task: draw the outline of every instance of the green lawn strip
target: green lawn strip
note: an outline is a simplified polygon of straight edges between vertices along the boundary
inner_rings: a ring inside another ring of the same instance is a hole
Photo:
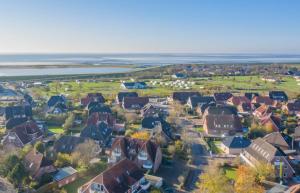
[[[206,143],[208,143],[209,147],[212,152],[212,153],[217,154],[222,153],[222,151],[218,146],[220,143],[220,141],[214,141],[210,140]]]
[[[231,180],[235,180],[236,178],[236,172],[237,168],[228,166],[224,166],[223,169],[227,178],[229,178]]]
[[[68,193],[76,193],[78,190],[78,188],[90,180],[94,177],[96,176],[92,175],[88,175],[86,176],[78,177],[74,182],[67,185],[63,187]]]
[[[199,132],[204,132],[204,128],[202,127],[196,127],[195,130]]]
[[[58,134],[64,133],[64,129],[60,126],[48,126],[48,130],[53,133]]]

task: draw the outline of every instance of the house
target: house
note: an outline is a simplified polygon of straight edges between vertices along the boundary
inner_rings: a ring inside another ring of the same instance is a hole
[[[206,104],[210,104],[215,103],[215,101],[214,97],[210,96],[191,96],[193,97],[189,97],[187,102],[187,106],[192,109],[194,109],[198,106],[200,106]]]
[[[294,129],[294,133],[292,135],[294,143],[294,144],[291,145],[295,146],[295,149],[300,149],[300,126],[299,126]]]
[[[233,96],[231,93],[227,92],[223,92],[219,93],[214,93],[214,97],[216,102],[218,103],[222,103],[221,104],[226,102],[227,100]]]
[[[67,109],[67,106],[63,103],[56,103],[56,104],[52,106],[49,108],[48,107],[47,113],[50,114],[61,114],[66,113]]]
[[[180,79],[184,79],[187,78],[187,75],[182,73],[176,73],[172,75],[172,78]]]
[[[240,156],[245,163],[253,167],[255,167],[260,163],[265,163],[272,164],[275,168],[275,176],[278,177],[282,177],[283,179],[287,179],[291,178],[294,174],[295,172],[291,165],[290,164],[288,158],[280,148],[274,146],[263,139],[262,138],[258,138],[253,141],[252,142],[250,146],[243,151],[240,155]],[[281,175],[280,170],[282,170],[282,174]]]
[[[149,103],[147,104],[142,108],[140,112],[141,112],[141,117],[150,117],[154,116],[165,117],[169,114],[168,109],[168,107],[167,106],[151,104]]]
[[[5,107],[5,113],[4,113],[6,121],[10,120],[8,119],[19,118],[25,118],[32,117],[32,107],[28,105],[23,105],[25,106],[20,105],[18,106],[11,106]]]
[[[112,112],[111,108],[109,106],[102,103],[96,102],[90,102],[87,107],[88,107],[88,114],[89,116],[94,113],[109,114],[113,113]]]
[[[230,97],[227,101],[227,104],[235,106],[238,106],[244,103],[250,104],[252,102],[245,96],[234,96]]]
[[[51,96],[47,103],[47,108],[48,106],[47,113],[52,114],[61,114],[66,112],[67,110],[66,102],[67,102],[66,98],[62,95],[59,95],[55,96]]]
[[[255,96],[259,96],[259,94],[254,92],[247,92],[243,95],[246,97],[251,101]]]
[[[242,126],[241,121],[237,114],[236,108],[229,106],[224,106],[220,107],[216,106],[218,107],[209,107],[204,114],[204,120],[203,127],[207,135],[214,136],[223,137],[229,135],[233,135],[239,132],[242,132]]]
[[[285,102],[288,101],[288,97],[286,93],[283,91],[270,91],[269,93],[269,97],[274,100],[277,101],[281,102]]]
[[[290,115],[298,115],[296,114],[300,113],[300,101],[296,101],[294,102],[289,102],[286,104],[282,106],[282,110],[287,112]]]
[[[30,151],[25,155],[23,163],[24,163],[24,166],[31,176],[36,179],[40,178],[42,176],[47,173],[48,174],[52,173],[56,171],[56,169],[53,165],[53,162],[45,157],[42,153],[39,152],[35,149],[33,149]]]
[[[125,158],[126,158],[132,161],[140,167],[146,170],[151,170],[155,173],[157,171],[161,163],[162,159],[162,153],[160,148],[157,144],[150,140],[146,140],[146,141],[138,139],[136,139],[125,137],[120,137],[116,138],[112,145],[112,146],[109,157],[109,163],[113,164]]]
[[[70,167],[66,167],[59,169],[59,170],[53,177],[54,180],[57,184],[59,188],[60,188],[75,181],[76,180],[78,176],[78,171],[73,168],[69,166]]]
[[[83,143],[86,142],[87,139],[82,137],[72,136],[64,135],[59,138],[59,139],[55,141],[53,148],[54,152],[57,153],[65,153],[70,154],[75,151],[75,150],[78,145]]]
[[[268,115],[260,119],[260,125],[266,128],[267,130],[275,132],[281,131],[283,129],[282,125],[281,121],[282,122],[280,118],[276,116],[274,116],[271,114]]]
[[[205,115],[204,114],[207,108],[208,109],[210,107],[216,107],[216,104],[214,103],[208,103],[210,104],[205,104],[199,105],[196,107],[196,111],[199,116]]]
[[[239,114],[245,114],[249,115],[252,111],[252,107],[251,103],[242,103],[237,106],[237,111],[238,109]]]
[[[10,130],[17,126],[22,124],[29,120],[31,120],[25,117],[21,117],[23,118],[12,118],[7,121],[6,120],[5,126],[7,130]]]
[[[221,149],[227,154],[239,155],[241,152],[251,144],[251,141],[249,139],[242,136],[231,136],[224,138],[222,142],[221,143]]]
[[[137,192],[135,193],[141,192],[146,190],[150,187],[150,183],[146,180],[145,180],[143,171],[133,162],[127,159],[123,159],[94,178],[85,184],[78,188],[78,193],[97,193],[95,192],[104,193],[132,193]]]
[[[172,129],[170,124],[161,117],[157,116],[149,116],[143,118],[141,124],[141,129],[149,131],[152,137],[157,138],[154,136],[159,135],[165,139],[167,141],[169,141],[173,139]]]
[[[255,96],[251,101],[252,104],[268,105],[270,106],[274,105],[274,103],[273,99],[272,99],[268,96]]]
[[[190,96],[191,97],[196,96],[200,96],[202,95],[198,92],[173,92],[172,96],[172,100],[175,101],[176,101],[182,104],[186,104]]]
[[[43,134],[37,125],[34,121],[26,121],[26,122],[19,125],[10,130],[9,130],[8,134],[4,137],[3,141],[2,141],[4,145],[8,145],[10,144],[21,148],[28,144],[33,144],[37,141],[41,140],[43,136]]]
[[[121,84],[121,88],[126,89],[145,89],[147,88],[147,84],[144,82],[124,82]]]
[[[60,103],[65,104],[66,102],[66,98],[62,95],[58,95],[54,96],[51,96],[47,103],[47,105],[49,108],[54,106],[58,103]]]
[[[274,146],[279,148],[284,151],[286,150],[290,150],[292,146],[292,138],[289,136],[283,133],[277,132],[272,132],[263,137],[264,140]]]
[[[162,119],[158,116],[147,116],[149,117],[145,117],[143,118],[141,123],[142,129],[150,130],[154,130],[155,127],[161,127],[161,121]]]
[[[275,108],[271,106],[267,105],[262,105],[260,106],[256,109],[254,110],[253,114],[256,118],[260,119],[271,114],[273,114],[273,113],[275,110]]]
[[[83,107],[85,107],[91,102],[105,103],[105,99],[101,93],[88,93],[86,97],[82,98],[81,98],[80,102]]]
[[[122,106],[123,108],[127,110],[141,110],[145,105],[149,103],[149,98],[147,97],[126,97],[123,99]]]
[[[107,123],[100,121],[95,124],[90,124],[88,125],[81,131],[80,136],[85,138],[89,138],[94,140],[98,142],[100,145],[105,146],[109,143],[111,139],[112,129]]]
[[[138,93],[136,92],[119,92],[116,97],[116,102],[117,104],[121,104],[124,98],[127,97],[138,97]]]

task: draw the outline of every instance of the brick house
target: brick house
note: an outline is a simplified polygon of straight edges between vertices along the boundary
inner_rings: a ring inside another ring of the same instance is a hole
[[[85,184],[78,188],[78,193],[97,193],[95,192],[104,193],[134,193],[143,192],[147,190],[150,186],[150,182],[149,182],[144,178],[144,174],[142,170],[133,162],[127,159],[123,159],[94,178]]]
[[[83,107],[86,107],[90,102],[94,102],[105,103],[105,99],[101,93],[88,93],[86,97],[82,98],[81,98],[80,102]]]
[[[125,137],[120,137],[116,138],[112,145],[109,157],[109,163],[113,164],[125,158],[131,160],[135,163],[141,168],[143,168],[147,170],[151,170],[155,173],[157,171],[161,163],[162,159],[162,153],[160,147],[152,141],[150,140],[144,141],[142,140]]]
[[[26,121],[26,122],[19,125],[10,130],[9,131],[2,141],[3,144],[6,145],[11,144],[17,147],[19,147],[21,148],[28,144],[33,144],[37,141],[41,140],[43,136],[43,134],[36,123],[33,121]]]
[[[53,165],[53,163],[52,161],[47,159],[42,153],[40,153],[34,149],[33,149],[27,153],[24,158],[23,162],[26,169],[33,178],[39,178],[43,175],[47,173],[52,173],[56,171],[56,169]]]
[[[255,167],[260,163],[268,163],[274,166],[275,168],[275,176],[279,178],[281,176],[280,171],[280,165],[282,165],[282,178],[287,179],[292,178],[295,172],[289,162],[288,157],[279,147],[276,147],[261,138],[258,138],[253,141],[252,142],[250,146],[243,151],[240,155],[243,161],[247,164],[253,167]]]
[[[76,180],[78,176],[78,171],[71,167],[66,167],[59,169],[59,170],[53,177],[54,180],[57,184],[59,188],[60,188],[75,181]]]

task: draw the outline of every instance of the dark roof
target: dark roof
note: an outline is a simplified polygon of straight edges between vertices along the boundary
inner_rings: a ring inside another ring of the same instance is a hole
[[[141,113],[143,117],[147,117],[151,116],[149,117],[156,116],[163,117],[167,115],[168,114],[168,110],[160,106],[155,105],[151,104],[147,103],[149,104],[147,104],[142,108]]]
[[[148,85],[144,82],[124,82],[123,85],[127,88],[131,88],[136,86],[137,85],[142,85],[140,86],[145,87]]]
[[[300,102],[295,102],[293,103],[288,103],[287,105],[287,109],[290,111],[300,111]]]
[[[152,117],[147,117],[143,118],[141,125],[142,125],[142,128],[151,129],[153,129],[156,125],[161,123],[161,118],[159,117],[154,117],[150,116]]]
[[[210,96],[191,96],[193,97],[189,97],[189,99],[191,102],[191,104],[193,108],[199,105],[200,103],[200,105],[204,104],[215,103],[215,101],[214,97]]]
[[[213,115],[207,115],[205,118],[205,124],[206,122],[208,132],[210,133],[210,131],[215,130],[213,131],[218,131],[218,134],[221,134],[228,131],[230,134],[231,132],[233,133],[242,131],[242,125],[239,117],[235,115],[226,115],[228,114],[215,115],[211,114]]]
[[[119,92],[117,96],[117,99],[119,103],[121,103],[125,97],[138,97],[138,94],[135,92]]]
[[[102,103],[96,102],[91,102],[90,104],[89,102],[88,109],[89,113],[87,114],[91,115],[91,114],[96,112],[101,113],[106,113],[111,114],[112,112],[109,106],[106,105]]]
[[[42,137],[43,134],[42,133],[35,122],[31,121],[28,121],[24,123],[15,127],[11,130],[11,132],[15,132],[18,137],[22,142],[25,145],[31,142],[36,140],[37,138]]]
[[[148,102],[149,104],[149,98],[147,97],[125,97],[123,101],[123,107],[126,109],[142,109]]]
[[[283,91],[270,91],[269,93],[269,97],[274,100],[284,101],[288,101],[288,97],[286,93]]]
[[[211,107],[207,108],[207,113],[210,115],[237,115],[237,111],[236,107],[232,106],[209,106]]]
[[[254,92],[250,93],[245,93],[244,96],[246,97],[250,100],[252,100],[254,96],[259,96],[259,94],[257,93],[252,93]]]
[[[144,177],[143,171],[133,162],[127,159],[123,159],[113,166],[109,168],[103,172],[81,187],[82,193],[91,193],[90,189],[94,191],[95,191],[96,187],[92,187],[94,183],[103,184],[108,193],[124,193],[128,191],[131,187],[134,184]]]
[[[174,99],[172,100],[178,101],[183,104],[185,104],[187,101],[189,97],[197,96],[201,96],[202,95],[198,92],[173,92],[172,98]]]
[[[254,103],[264,104],[269,105],[273,105],[274,102],[273,99],[272,99],[268,96],[257,96],[253,97],[253,98],[251,102]]]
[[[58,103],[65,103],[66,101],[65,97],[61,95],[56,95],[58,96],[51,96],[47,103],[48,107],[51,107]]]
[[[214,103],[211,103],[207,104],[203,104],[199,106],[200,108],[201,113],[203,114],[207,108],[213,106],[211,107],[216,107],[216,104]]]
[[[22,116],[31,117],[32,115],[32,107],[30,105],[27,105],[23,106],[11,106],[5,107],[5,116],[6,120],[8,120],[15,117],[16,115],[17,117]]]
[[[6,123],[6,129],[11,130],[9,129],[13,129],[13,128],[26,122],[28,120],[25,116],[25,118],[13,118],[9,119]]]
[[[246,151],[256,159],[260,161],[271,162],[274,158],[276,156],[286,156],[283,151],[267,142],[261,138],[258,138],[254,140],[248,148],[246,148]]]
[[[103,93],[88,93],[87,96],[81,99],[81,103],[83,106],[87,106],[90,102],[94,102],[105,103],[105,99],[102,94]]]
[[[101,122],[95,125],[89,125],[87,126],[82,130],[80,135],[81,137],[90,138],[94,140],[96,140],[100,142],[100,144],[107,145],[108,141],[109,142],[112,132],[112,128],[109,128],[107,123]]]
[[[54,145],[54,149],[58,154],[58,152],[63,153],[72,153],[79,144],[84,143],[87,139],[82,137],[72,136],[70,136],[64,135],[57,140]]]
[[[224,93],[214,93],[214,97],[217,102],[227,101],[229,98],[233,96],[231,93],[227,92],[222,92]]]
[[[251,143],[252,142],[248,139],[244,137],[240,136],[228,136],[230,137],[226,137],[223,141],[223,144],[229,148],[244,148],[248,147]]]

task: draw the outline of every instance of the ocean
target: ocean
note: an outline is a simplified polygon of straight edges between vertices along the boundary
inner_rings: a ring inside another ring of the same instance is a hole
[[[300,63],[300,55],[294,54],[158,54],[152,53],[154,54],[4,54],[0,55],[0,76],[13,76],[48,75],[77,74],[102,73],[127,72],[135,68],[123,68],[122,66],[134,65],[137,66],[156,66],[174,64],[235,64],[248,63],[252,64],[259,63]],[[53,67],[49,68],[34,68],[34,66],[43,66],[41,65],[52,66],[80,65],[80,68],[75,67],[69,68],[61,67],[57,68]],[[24,68],[21,66],[31,66],[31,68]],[[87,68],[81,67],[87,64]],[[100,68],[96,68],[99,66],[103,66]]]

